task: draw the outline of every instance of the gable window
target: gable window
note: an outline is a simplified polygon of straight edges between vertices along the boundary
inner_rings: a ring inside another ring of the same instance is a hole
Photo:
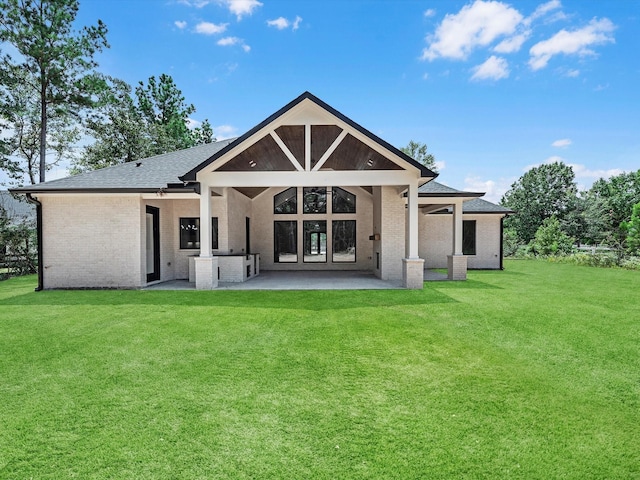
[[[356,213],[356,196],[353,194],[343,189],[338,187],[333,187],[332,208],[332,213]]]
[[[303,187],[303,213],[308,214],[308,213],[319,214],[327,213],[327,194],[326,187]]]
[[[304,256],[303,260],[305,263],[314,262],[319,262],[324,263],[327,259],[326,251],[327,247],[327,239],[326,220],[320,220],[316,221],[303,221],[304,243]]]
[[[339,220],[332,222],[332,246],[333,248],[332,261],[336,263],[343,263],[356,262],[356,220]]]
[[[297,214],[297,187],[291,187],[279,193],[274,196],[274,214]]]
[[[297,221],[274,221],[274,262],[279,263],[295,263],[298,261],[297,250]]]
[[[463,255],[476,255],[476,220],[464,220],[463,223]]]
[[[200,217],[183,217],[179,219],[180,229],[180,249],[200,249]],[[218,217],[212,217],[212,249],[218,249]]]

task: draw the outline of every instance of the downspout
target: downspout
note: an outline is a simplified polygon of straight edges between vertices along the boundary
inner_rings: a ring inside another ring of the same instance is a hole
[[[505,218],[504,216],[500,218],[500,270],[504,270],[503,260],[504,254],[504,227],[503,223]]]
[[[34,291],[39,291],[43,290],[43,246],[42,223],[42,206],[41,202],[34,198],[32,196],[29,192],[26,195],[27,202],[32,204],[36,206],[37,238],[38,266],[38,285]]]

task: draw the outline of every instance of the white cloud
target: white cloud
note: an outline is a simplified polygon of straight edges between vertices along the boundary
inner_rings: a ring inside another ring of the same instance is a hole
[[[194,129],[201,126],[202,124],[203,123],[199,121],[188,117],[186,122],[189,129]]]
[[[533,13],[522,22],[526,25],[530,25],[533,21],[545,15],[551,11],[561,8],[561,4],[560,0],[551,0],[543,4],[539,5]]]
[[[278,30],[282,30],[288,28],[290,23],[287,19],[283,17],[280,17],[274,20],[268,20],[266,25],[271,26],[277,28]]]
[[[596,54],[588,47],[609,43],[613,43],[615,40],[611,34],[615,28],[614,24],[608,19],[604,18],[599,20],[594,18],[587,26],[576,30],[570,31],[563,29],[550,38],[540,42],[531,47],[529,64],[531,69],[535,71],[546,67],[550,59],[554,56],[559,54],[584,56]]]
[[[216,24],[209,22],[205,22],[203,21],[196,25],[195,30],[198,33],[206,35],[210,35],[219,34],[225,32],[227,28],[228,24],[226,23],[220,24]]]
[[[179,0],[179,3],[189,6],[197,8],[201,8],[211,3],[211,0]]]
[[[496,1],[489,1],[477,0],[472,4],[464,6],[457,14],[447,14],[436,30],[435,34],[427,39],[429,46],[423,50],[422,59],[430,61],[439,58],[465,59],[475,48],[488,45],[500,37],[512,35],[523,19],[523,15],[509,5]]]
[[[566,139],[560,139],[555,141],[550,145],[558,148],[562,148],[567,147],[572,144],[572,143],[571,139],[565,138]]]
[[[424,13],[424,17],[429,18],[435,16],[436,12],[436,10],[434,9],[427,9]]]
[[[493,203],[499,203],[503,195],[509,190],[511,186],[516,180],[515,178],[501,178],[496,181],[492,180],[485,180],[480,177],[471,177],[465,177],[463,191],[480,192],[486,192],[482,198]]]
[[[521,34],[515,35],[504,40],[499,43],[493,50],[498,53],[511,53],[519,51],[523,44],[530,36],[531,32],[527,30]]]
[[[241,20],[242,17],[246,15],[251,15],[255,9],[263,5],[262,3],[257,0],[218,0],[218,2],[224,4],[228,8],[231,13],[235,14],[238,20]]]
[[[177,28],[182,30],[182,29],[186,28],[187,24],[187,22],[185,21],[175,21],[174,24]]]
[[[435,168],[440,172],[446,168],[446,162],[444,161],[435,161],[434,164],[435,164]]]
[[[602,178],[607,178],[625,173],[622,169],[595,169],[593,170],[588,168],[582,164],[569,164],[572,168],[574,172],[576,179],[587,179],[596,180]]]
[[[580,71],[576,69],[569,69],[571,70],[567,70],[564,75],[567,77],[574,78],[579,76],[580,75]]]
[[[236,37],[230,36],[232,37],[226,37],[222,38],[215,43],[220,46],[233,46],[238,45],[242,47],[245,52],[249,52],[251,49],[250,45],[245,44],[243,39]]]
[[[566,165],[566,161],[567,160],[562,157],[558,156],[551,156],[546,159],[542,162],[528,165],[523,168],[523,172],[526,172],[533,168],[539,167],[540,165],[544,164],[561,163],[565,163]]]
[[[243,43],[241,39],[237,37],[224,37],[217,41],[217,45],[224,46],[231,46]]]
[[[503,58],[492,56],[482,64],[477,66],[472,69],[473,73],[471,80],[498,80],[509,76],[508,62]]]
[[[222,125],[218,126],[213,126],[212,128],[214,137],[219,140],[222,140],[238,136],[237,133],[237,128],[230,125]]]
[[[292,30],[297,30],[302,20],[301,16],[296,16],[294,20],[290,21],[284,17],[280,17],[276,19],[267,21],[267,25],[273,27],[277,28],[278,30],[282,30],[287,28],[291,26]]]

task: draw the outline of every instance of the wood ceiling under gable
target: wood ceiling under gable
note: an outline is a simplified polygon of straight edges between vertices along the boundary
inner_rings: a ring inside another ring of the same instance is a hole
[[[400,166],[385,157],[350,134],[348,134],[324,164],[322,168],[329,168],[335,170],[403,170]]]
[[[243,151],[216,170],[221,171],[230,171],[234,172],[245,171],[292,171],[296,169],[282,150],[270,135],[266,135],[260,140]]]
[[[304,169],[310,170],[316,167],[323,156],[334,146],[334,150],[319,168],[338,171],[383,170],[402,170],[403,168],[350,133],[343,133],[343,128],[337,125],[311,125],[311,150],[310,165],[305,165],[305,125],[281,125],[245,150],[241,152],[216,170],[221,171],[233,172],[252,171],[292,171]],[[334,144],[338,138],[342,138],[336,148]],[[297,161],[298,165],[293,165]]]
[[[311,168],[315,167],[322,156],[329,148],[338,137],[342,131],[342,129],[336,125],[311,125]]]

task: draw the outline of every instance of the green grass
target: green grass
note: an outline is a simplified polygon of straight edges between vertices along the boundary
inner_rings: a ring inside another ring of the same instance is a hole
[[[487,478],[568,479],[640,478],[640,273],[531,261],[511,261],[504,271],[470,272],[468,282],[427,283],[422,291],[170,292],[162,291],[50,291],[34,293],[35,277],[0,282],[0,479],[200,478],[205,479]]]

